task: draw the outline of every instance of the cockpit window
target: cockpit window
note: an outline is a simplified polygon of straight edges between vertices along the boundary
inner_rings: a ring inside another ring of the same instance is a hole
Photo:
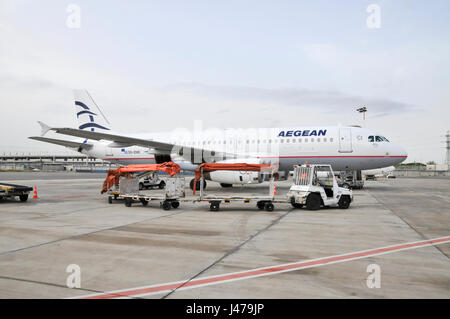
[[[388,142],[390,141],[386,138],[382,136],[368,136],[368,141],[371,142]]]

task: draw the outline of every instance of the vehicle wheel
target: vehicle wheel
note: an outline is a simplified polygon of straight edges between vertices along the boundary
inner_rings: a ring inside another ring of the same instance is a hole
[[[114,196],[114,200],[117,200],[118,199],[118,195],[116,193]]]
[[[176,209],[177,208],[180,206],[180,202],[176,201],[172,201],[171,204],[172,207]]]
[[[146,199],[142,198],[140,200],[143,206],[147,206],[148,205],[148,201]]]
[[[220,204],[216,202],[212,202],[210,205],[210,210],[213,211],[219,211],[220,207]]]
[[[294,208],[299,209],[303,207],[303,204],[300,204],[295,202],[295,198],[293,197],[291,197],[291,204]]]
[[[233,186],[232,184],[222,183],[220,183],[221,187],[225,188],[229,188]]]
[[[127,207],[131,207],[132,203],[132,199],[128,197],[126,198],[125,199],[125,206]]]
[[[270,211],[269,212],[274,210],[274,205],[272,203],[268,202],[269,203],[266,203],[264,207],[266,211]]]
[[[162,204],[162,208],[165,210],[170,210],[172,205],[171,205],[170,201],[164,201]]]
[[[265,204],[267,203],[260,201],[258,202],[257,203],[257,207],[261,210],[263,210],[265,208]]]
[[[144,188],[144,184],[143,183],[139,183],[139,190],[143,190]]]
[[[342,187],[346,189],[350,189],[350,185],[348,183],[344,183],[343,185],[342,183]]]
[[[159,189],[164,189],[166,185],[167,184],[163,181],[161,181],[159,185],[158,184]]]
[[[20,195],[19,197],[21,202],[23,202],[27,201],[28,198],[28,194],[23,194],[25,195]]]
[[[350,204],[351,201],[349,196],[347,195],[342,195],[340,199],[339,198],[338,207],[341,209],[345,209],[349,208]]]
[[[306,202],[306,208],[310,210],[316,210],[320,209],[321,203],[321,198],[319,194],[315,193],[312,193],[308,195]]]
[[[108,203],[111,204],[112,204],[112,198],[113,200],[112,196],[108,196]]]

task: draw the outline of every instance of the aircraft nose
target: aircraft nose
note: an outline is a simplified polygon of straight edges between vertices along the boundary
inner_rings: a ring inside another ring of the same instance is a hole
[[[407,159],[408,154],[406,150],[402,146],[396,145],[396,156],[399,161],[397,162],[400,163]]]

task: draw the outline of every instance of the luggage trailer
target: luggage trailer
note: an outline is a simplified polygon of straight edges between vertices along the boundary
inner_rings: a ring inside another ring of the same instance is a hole
[[[29,193],[34,189],[31,187],[20,185],[1,183],[0,184],[0,200],[2,200],[5,198],[10,198],[18,196],[21,202],[24,202],[28,200]]]
[[[134,202],[141,202],[143,206],[147,206],[150,201],[160,201],[160,205],[164,210],[168,210],[172,208],[178,208],[180,203],[179,199],[185,196],[184,187],[185,189],[185,180],[177,175],[180,171],[180,167],[175,163],[168,162],[161,164],[135,165],[130,165],[113,170],[109,170],[103,186],[102,193],[108,193],[108,202],[111,203],[113,199],[123,199],[126,207],[131,207]],[[143,193],[139,191],[139,184],[144,172],[151,173],[155,173],[159,171],[165,171],[171,176],[165,180],[165,189],[157,191],[150,190]]]
[[[192,199],[187,198],[181,201],[190,201],[195,203],[202,202],[206,202],[210,203],[210,211],[219,211],[221,204],[228,204],[232,202],[251,203],[255,203],[258,208],[262,210],[270,211],[274,211],[274,203],[290,203],[286,197],[275,197],[276,190],[274,182],[274,176],[275,168],[268,164],[258,164],[236,163],[231,164],[211,163],[204,163],[199,166],[196,171],[196,176],[194,184],[200,181],[199,196]],[[258,171],[262,173],[269,174],[269,190],[267,195],[245,194],[206,194],[203,188],[204,182],[204,173],[215,171],[217,170],[244,171]],[[193,194],[195,195],[195,188],[194,186]]]

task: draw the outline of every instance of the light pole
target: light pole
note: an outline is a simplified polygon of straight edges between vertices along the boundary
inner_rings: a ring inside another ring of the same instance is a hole
[[[365,120],[365,113],[367,112],[367,108],[365,107],[360,107],[362,108],[358,108],[357,111],[361,113],[363,113],[363,120]]]

